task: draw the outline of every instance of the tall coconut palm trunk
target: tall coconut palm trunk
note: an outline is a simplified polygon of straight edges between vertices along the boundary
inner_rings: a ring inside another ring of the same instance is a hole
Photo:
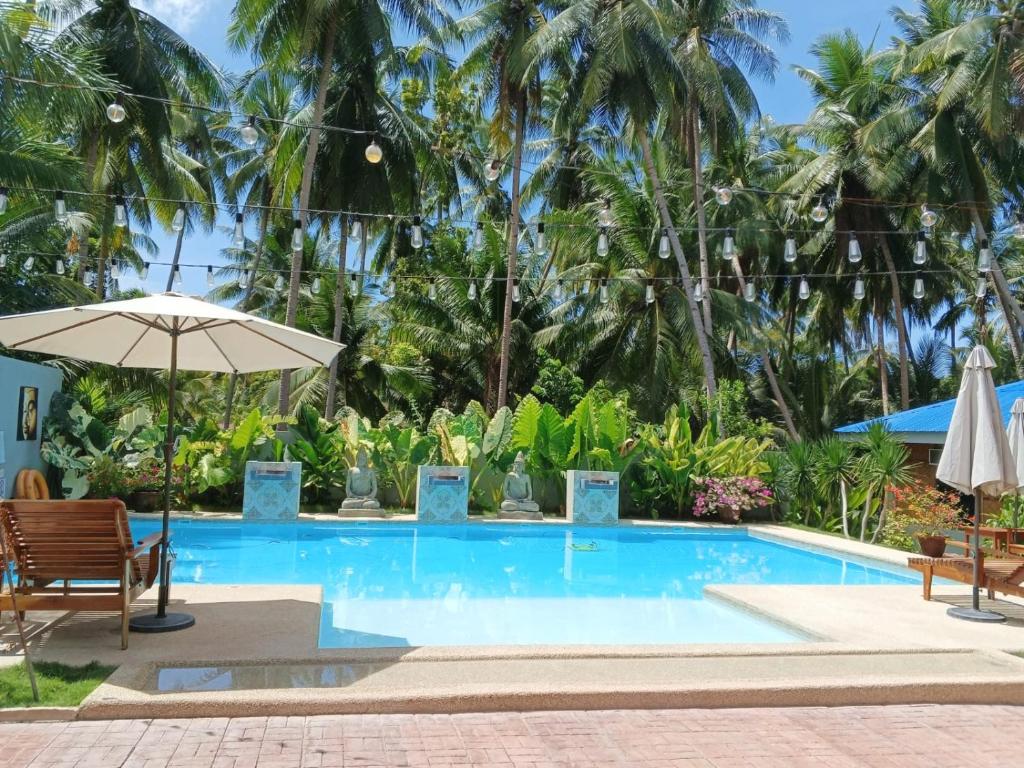
[[[253,265],[248,278],[242,301],[243,308],[247,306],[254,291],[256,280],[259,273],[270,216],[270,195],[268,190],[264,195],[263,206],[261,214]],[[229,428],[232,420],[233,402],[237,385],[238,373],[230,373],[227,389],[225,412],[223,425],[225,430]]]
[[[710,294],[710,267],[707,243],[707,230],[706,213],[704,207],[704,194],[699,115],[697,104],[691,100],[690,119],[692,135],[692,165],[694,177],[694,205],[698,228],[698,252],[703,294],[705,298],[703,305],[703,315],[705,332],[710,338],[713,334]]]
[[[334,297],[334,323],[332,331],[332,340],[336,342],[340,341],[343,328],[344,314],[344,296],[347,266],[347,246],[349,227],[347,217],[343,215],[340,222],[339,262]],[[328,374],[327,391],[325,402],[324,417],[329,420],[333,419],[336,409],[336,401],[338,386],[338,356],[335,356],[330,365]]]
[[[879,371],[880,386],[883,415],[888,415],[890,411],[890,400],[886,349],[884,331],[884,316],[880,299],[876,298],[875,305],[876,352]]]
[[[880,239],[883,256],[886,264],[896,319],[896,328],[898,340],[900,375],[900,401],[902,410],[907,410],[910,406],[909,396],[910,392],[909,373],[909,344],[904,311],[897,272],[894,258],[885,235],[881,235]]]
[[[517,275],[517,262],[521,200],[520,179],[526,120],[527,98],[525,90],[520,93],[517,102],[516,132],[513,153],[511,208],[507,247],[507,277],[506,282],[499,356],[499,376],[496,408],[500,409],[506,405],[507,399],[511,334],[513,282]]]
[[[711,353],[709,338],[704,325],[701,313],[693,294],[693,282],[671,216],[654,161],[649,138],[644,127],[638,127],[636,132],[638,141],[641,147],[646,172],[651,185],[658,208],[662,226],[666,228],[682,279],[685,298],[689,307],[695,335],[701,356],[707,394],[710,402],[714,401],[717,391],[713,357]]]
[[[98,154],[100,134],[98,129],[94,129],[90,136],[88,149],[83,169],[83,176],[87,191],[94,192],[94,177]],[[78,245],[78,266],[77,277],[79,282],[84,284],[89,255],[89,229],[87,226],[82,233]]]
[[[337,16],[330,13],[325,30],[318,85],[314,105],[300,188],[298,217],[304,234],[309,222],[308,210],[316,158],[319,146],[326,99],[332,69],[337,27]],[[285,320],[287,326],[292,327],[296,326],[303,257],[302,249],[292,253],[288,299]],[[281,370],[278,410],[284,416],[289,410],[291,370]],[[282,423],[278,429],[285,428]]]

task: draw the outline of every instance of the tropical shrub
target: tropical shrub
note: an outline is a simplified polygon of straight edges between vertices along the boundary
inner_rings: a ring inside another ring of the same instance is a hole
[[[772,490],[756,477],[728,477],[724,478],[702,478],[697,481],[694,501],[693,512],[695,517],[715,516],[735,523],[739,522],[745,512],[769,506],[774,502]]]
[[[887,545],[906,550],[913,549],[913,538],[915,534],[932,535],[944,535],[957,526],[961,518],[958,495],[953,492],[943,492],[918,480],[903,486],[889,488],[892,499],[892,508],[882,529],[880,541]]]

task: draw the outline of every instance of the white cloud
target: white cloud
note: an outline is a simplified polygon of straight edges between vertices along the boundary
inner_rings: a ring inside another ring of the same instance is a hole
[[[210,3],[217,0],[133,0],[132,4],[159,19],[179,33],[185,33],[190,31],[195,23],[206,11]]]

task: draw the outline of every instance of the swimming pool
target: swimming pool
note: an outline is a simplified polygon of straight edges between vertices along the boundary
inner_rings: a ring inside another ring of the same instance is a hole
[[[704,586],[716,584],[915,584],[909,573],[880,563],[862,562],[802,549],[751,536],[744,529],[714,530],[677,527],[630,527],[588,528],[575,526],[474,523],[466,525],[324,522],[275,524],[176,519],[171,525],[177,557],[174,574],[175,583],[238,584],[318,584],[324,587],[319,646],[327,648],[428,645],[760,643],[801,641],[802,637],[782,627],[702,595]],[[134,519],[131,524],[137,537],[159,529],[159,521]]]

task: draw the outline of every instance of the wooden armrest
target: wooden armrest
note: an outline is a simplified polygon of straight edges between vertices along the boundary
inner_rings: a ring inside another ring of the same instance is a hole
[[[138,542],[136,547],[128,551],[127,556],[129,559],[133,559],[154,549],[162,541],[162,534],[158,533],[154,533],[147,536]]]

